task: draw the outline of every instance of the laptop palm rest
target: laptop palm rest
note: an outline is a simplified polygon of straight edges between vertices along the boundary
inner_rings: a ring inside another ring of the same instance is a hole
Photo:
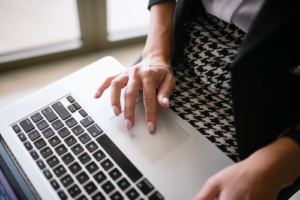
[[[141,101],[136,104],[135,117],[135,125],[129,132],[125,126],[124,111],[118,116],[112,118],[111,120],[114,125],[123,133],[127,136],[128,139],[153,165],[177,147],[186,141],[190,136],[187,132],[186,132],[166,114],[162,110],[158,105],[157,108],[157,116],[156,129],[153,133],[149,133],[146,127],[145,112],[143,101]]]

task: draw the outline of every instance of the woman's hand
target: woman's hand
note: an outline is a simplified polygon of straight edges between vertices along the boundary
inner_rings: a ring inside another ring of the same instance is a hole
[[[276,199],[278,194],[281,189],[291,184],[300,174],[300,146],[290,138],[284,137],[279,139],[267,146],[255,152],[248,158],[240,162],[230,166],[221,171],[209,179],[195,198],[197,200],[213,200],[216,198],[219,200],[272,200]]]
[[[230,166],[221,171],[209,179],[208,180],[195,199],[198,200],[212,200],[216,199],[221,200],[275,200],[279,191],[279,188],[275,186],[271,179],[267,179],[262,171],[253,168],[253,162],[246,160]]]
[[[175,86],[175,82],[171,66],[171,61],[166,61],[158,57],[146,58],[140,63],[128,69],[117,75],[109,77],[101,84],[96,93],[95,98],[100,98],[103,92],[111,85],[111,106],[116,116],[118,116],[122,110],[120,100],[121,89],[126,86],[124,97],[125,103],[124,111],[126,128],[129,130],[134,126],[134,117],[136,101],[139,91],[139,89],[143,90],[143,97],[145,109],[145,116],[147,124],[147,128],[149,132],[153,132],[156,126],[156,88],[159,89],[157,100],[162,107],[168,107],[170,95]]]

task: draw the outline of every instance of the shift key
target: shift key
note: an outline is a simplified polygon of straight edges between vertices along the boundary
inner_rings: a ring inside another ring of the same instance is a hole
[[[58,118],[57,116],[50,107],[48,107],[42,110],[42,114],[46,117],[49,122],[51,122]]]

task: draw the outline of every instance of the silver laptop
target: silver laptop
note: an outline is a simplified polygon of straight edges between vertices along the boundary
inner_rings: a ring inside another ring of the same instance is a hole
[[[34,192],[37,198],[46,199],[118,199],[149,199],[153,200],[160,199],[182,200],[183,199],[193,199],[209,177],[234,162],[229,158],[194,128],[168,108],[157,107],[157,126],[155,132],[151,134],[147,131],[142,95],[141,93],[136,100],[135,127],[128,132],[125,126],[124,115],[115,116],[110,105],[110,89],[106,90],[100,99],[93,99],[95,91],[105,77],[121,72],[124,68],[118,61],[111,57],[106,57],[78,71],[0,110],[0,133]],[[121,104],[124,109],[124,102],[122,97]]]

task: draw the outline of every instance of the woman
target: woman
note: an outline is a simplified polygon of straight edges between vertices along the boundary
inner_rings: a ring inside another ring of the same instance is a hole
[[[95,96],[99,98],[105,89],[111,86],[111,104],[115,114],[120,115],[120,90],[126,86],[124,115],[127,129],[131,129],[134,125],[134,116],[135,102],[139,89],[143,90],[148,132],[153,132],[156,124],[156,98],[162,107],[169,106],[217,145],[235,161],[242,160],[221,171],[209,179],[203,188],[199,188],[199,193],[196,198],[200,200],[211,200],[217,197],[221,200],[260,199],[287,199],[299,189],[298,177],[300,172],[300,126],[296,124],[300,122],[299,93],[300,80],[293,70],[300,62],[299,55],[299,25],[300,5],[296,0],[283,3],[277,0],[265,0],[225,1],[215,1],[216,5],[207,0],[197,1],[188,0],[182,1],[176,1],[150,0],[149,6],[151,13],[151,19],[148,37],[142,56],[142,61],[138,64],[120,74],[108,78],[99,88]],[[178,107],[182,108],[185,112],[179,111]],[[173,92],[176,78],[177,85]],[[234,8],[227,12],[228,7]],[[156,96],[156,87],[159,91]],[[235,25],[227,24],[224,20],[230,23]],[[285,188],[293,183],[291,187]]]

